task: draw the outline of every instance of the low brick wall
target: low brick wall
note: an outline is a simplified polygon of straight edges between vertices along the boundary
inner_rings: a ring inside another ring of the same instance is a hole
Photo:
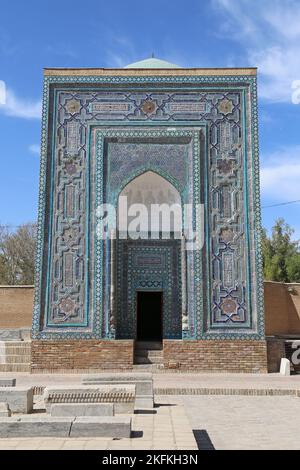
[[[234,340],[195,340],[191,341],[169,340],[164,340],[164,364],[165,368],[174,369],[191,370],[207,372],[225,372],[250,373],[255,372],[263,373],[267,372],[267,360],[266,341]]]
[[[265,327],[266,335],[300,335],[300,284],[294,283],[288,283],[290,284],[270,281],[264,281],[265,323]]]
[[[37,341],[33,340],[31,344],[31,372],[36,373],[48,371],[52,373],[66,371],[70,372],[74,371],[78,372],[91,370],[114,369],[132,369],[133,359],[133,340],[127,340],[109,341],[89,340],[51,341],[41,340]]]
[[[33,301],[34,291],[33,286],[0,286],[0,329],[31,328],[32,322]]]
[[[267,354],[265,341],[232,341],[224,340],[220,341],[214,340],[193,341],[183,340],[164,340],[164,365],[166,369],[193,370],[206,372],[255,372],[262,373],[267,372]],[[88,340],[74,340],[72,341],[32,341],[32,350],[31,369],[32,373],[59,372],[78,372],[109,369],[126,370],[132,369],[133,361],[133,341],[129,340],[106,341]]]

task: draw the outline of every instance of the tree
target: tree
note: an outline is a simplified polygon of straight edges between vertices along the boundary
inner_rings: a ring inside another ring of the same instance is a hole
[[[287,271],[289,278],[290,282],[300,282],[300,253],[297,253],[297,254],[291,257],[287,260]]]
[[[11,233],[3,227],[0,227],[0,283],[10,285],[20,285],[33,284],[34,280],[34,269],[35,247],[36,228],[35,224],[29,223],[20,226],[15,232]]]
[[[269,239],[265,230],[263,230],[262,237],[263,263],[264,277],[266,280],[270,280],[282,282],[297,282],[300,278],[300,264],[299,241],[292,241],[292,235],[294,231],[282,218],[278,218],[272,230],[272,235]]]

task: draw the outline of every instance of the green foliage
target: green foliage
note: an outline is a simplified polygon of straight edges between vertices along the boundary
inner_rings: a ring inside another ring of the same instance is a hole
[[[284,219],[280,218],[274,224],[271,237],[267,236],[266,230],[263,230],[262,237],[263,264],[264,276],[265,280],[270,280],[282,282],[300,282],[300,262],[299,241],[292,241],[292,235],[294,231],[289,225],[285,223]]]
[[[297,253],[297,254],[289,258],[288,257],[287,266],[287,271],[290,282],[300,282],[300,253]]]
[[[0,228],[0,284],[7,285],[28,285],[33,284],[34,280],[35,235],[36,231],[36,225],[28,223],[21,226],[15,232],[11,233],[4,228]]]

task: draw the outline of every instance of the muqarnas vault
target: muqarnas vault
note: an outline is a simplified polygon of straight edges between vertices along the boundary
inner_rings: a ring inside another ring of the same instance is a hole
[[[35,300],[32,336],[32,371],[130,369],[134,367],[137,342],[161,342],[161,366],[165,368],[243,372],[266,372],[266,348],[264,332],[262,268],[260,246],[260,213],[256,69],[184,69],[157,59],[148,59],[121,69],[45,69],[44,86],[40,188]],[[125,238],[116,230],[114,237],[98,237],[99,206],[107,203],[116,208],[121,194],[137,200],[173,202],[204,207],[201,228],[193,215],[193,230],[202,230],[204,243],[200,250],[186,250],[185,237]],[[151,186],[151,196],[145,194]]]

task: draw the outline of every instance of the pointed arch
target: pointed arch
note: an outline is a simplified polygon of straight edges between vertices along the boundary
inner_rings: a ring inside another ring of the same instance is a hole
[[[136,231],[141,233],[150,232],[169,234],[181,234],[182,230],[182,195],[172,183],[157,172],[151,169],[142,172],[130,180],[119,193],[117,202],[118,222],[118,227],[122,227],[123,230],[132,229],[136,222]]]
[[[115,206],[118,201],[120,195],[124,188],[130,184],[134,180],[140,176],[149,172],[155,173],[160,176],[164,179],[168,181],[179,193],[181,198],[181,202],[183,205],[183,189],[176,179],[174,178],[168,173],[161,169],[154,169],[150,166],[146,168],[145,167],[131,173],[126,176],[122,181],[120,185],[119,190],[115,196],[113,202]]]

